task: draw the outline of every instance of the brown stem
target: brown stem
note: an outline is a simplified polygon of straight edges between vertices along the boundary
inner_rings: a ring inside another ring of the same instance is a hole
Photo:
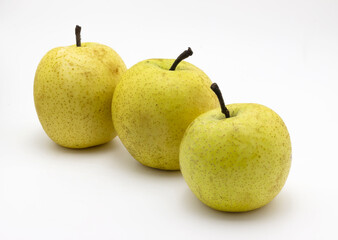
[[[192,55],[193,53],[193,52],[189,46],[188,50],[186,50],[178,56],[176,60],[174,62],[169,70],[172,71],[174,71],[179,63],[183,60]]]
[[[225,116],[226,118],[230,118],[230,114],[224,103],[224,102],[221,91],[220,90],[217,84],[218,83],[213,83],[211,86],[211,88],[215,93],[217,96],[221,106],[222,113],[226,115]]]
[[[80,36],[81,31],[81,27],[78,25],[77,24],[75,29],[76,41],[76,45],[77,47],[81,47],[81,34]]]

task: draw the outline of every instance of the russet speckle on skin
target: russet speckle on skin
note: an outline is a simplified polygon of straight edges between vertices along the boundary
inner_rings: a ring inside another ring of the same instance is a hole
[[[181,171],[188,185],[198,198],[207,205],[218,210],[235,212],[252,210],[263,206],[269,202],[280,192],[287,178],[291,164],[291,144],[289,135],[285,125],[278,115],[268,108],[257,104],[232,104],[227,106],[232,117],[225,119],[223,114],[217,109],[204,114],[196,119],[188,128],[182,141],[180,149],[180,159]]]
[[[115,87],[120,78],[120,73],[116,73],[115,69],[119,67],[121,73],[127,70],[121,58],[110,47],[95,43],[83,43],[81,47],[72,46],[55,48],[48,52],[40,62],[36,72],[34,83],[34,98],[36,110],[40,121],[45,131],[50,138],[61,146],[72,148],[83,148],[98,145],[109,141],[116,135],[111,118],[111,101]]]

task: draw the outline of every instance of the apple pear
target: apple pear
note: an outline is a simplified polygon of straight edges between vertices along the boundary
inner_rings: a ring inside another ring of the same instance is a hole
[[[176,60],[172,59],[152,59],[141,61],[126,71],[122,77],[115,90],[112,106],[112,115],[114,126],[121,141],[132,156],[143,165],[154,168],[166,170],[179,170],[179,148],[181,140],[188,125],[199,115],[216,107],[218,103],[217,98],[210,88],[211,81],[205,73],[195,66],[182,60],[193,54],[190,48],[180,55]]]
[[[114,50],[107,46],[101,44],[88,42],[81,44],[80,33],[81,28],[77,25],[76,30],[76,45],[64,47],[58,47],[51,50],[42,58],[37,68],[34,81],[34,97],[35,107],[41,124],[46,133],[53,141],[62,146],[70,148],[84,148],[106,143],[116,136],[111,117],[111,103],[114,91],[122,73],[126,71],[126,67],[122,59]]]
[[[217,84],[213,84],[212,88],[220,99],[221,107],[207,112],[196,118],[187,129],[181,143],[180,150],[180,166],[183,177],[194,194],[206,205],[217,210],[232,212],[240,212],[254,210],[267,204],[280,192],[286,181],[291,165],[291,143],[288,131],[282,119],[272,110],[262,105],[251,103],[244,103],[225,105]]]

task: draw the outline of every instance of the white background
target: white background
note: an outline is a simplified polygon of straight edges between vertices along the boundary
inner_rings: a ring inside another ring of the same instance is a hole
[[[338,211],[337,105],[338,57],[338,0],[240,1],[185,1],[181,0],[161,1],[150,0],[134,1],[63,1],[26,1],[0,0],[0,240],[25,239],[206,239],[338,239],[337,229]],[[284,120],[290,132],[293,149],[293,160],[290,175],[281,193],[268,205],[258,210],[240,214],[218,212],[203,205],[189,190],[180,173],[155,170],[143,166],[132,158],[117,138],[105,145],[83,150],[71,150],[57,146],[45,134],[36,115],[33,99],[33,84],[36,67],[45,53],[54,47],[75,44],[74,28],[76,24],[82,25],[82,42],[93,41],[108,45],[117,51],[129,67],[146,58],[175,58],[190,45],[195,54],[187,60],[206,72],[212,80],[220,85],[227,103],[242,102],[254,102],[263,104],[275,110]]]

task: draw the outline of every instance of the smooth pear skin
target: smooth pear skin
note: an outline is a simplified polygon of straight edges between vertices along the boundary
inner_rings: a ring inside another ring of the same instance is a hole
[[[117,86],[114,94],[112,106],[112,115],[115,128],[120,139],[131,155],[138,161],[144,165],[154,168],[169,170],[179,170],[179,148],[181,140],[187,127],[196,117],[205,112],[215,108],[218,104],[217,98],[210,88],[211,81],[205,73],[190,63],[183,61],[178,65],[175,71],[168,71],[175,59],[151,59],[140,62],[132,67],[122,76],[121,80]]]
[[[197,198],[210,207],[220,211],[237,212],[250,211],[261,207],[267,204],[280,192],[286,181],[291,165],[291,143],[288,131],[283,121],[273,110],[258,104],[231,104],[227,105],[231,118],[226,118],[219,108],[208,112],[195,119],[186,131],[180,147],[180,165],[183,176],[188,185]]]
[[[41,124],[46,133],[53,141],[62,146],[70,148],[84,148],[106,143],[116,136],[111,117],[111,103],[114,91],[122,73],[126,71],[126,67],[123,61],[117,53],[112,49],[104,45],[96,43],[82,43],[81,47],[74,46],[60,47],[50,50],[41,60],[36,71],[34,83],[34,98],[36,110]]]

